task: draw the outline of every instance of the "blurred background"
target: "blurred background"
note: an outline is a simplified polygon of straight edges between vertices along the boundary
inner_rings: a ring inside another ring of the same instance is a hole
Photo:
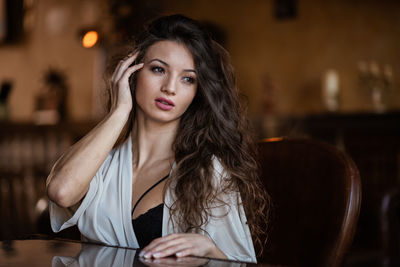
[[[347,152],[355,161],[360,171],[363,185],[363,200],[358,228],[353,246],[346,260],[346,265],[390,266],[392,256],[400,254],[399,198],[400,170],[400,50],[400,3],[395,0],[203,0],[131,0],[0,0],[0,175],[1,239],[38,231],[42,224],[38,223],[45,213],[47,202],[44,191],[44,183],[51,166],[63,151],[95,125],[105,114],[106,81],[103,74],[114,56],[128,47],[131,39],[143,26],[144,22],[160,15],[180,13],[204,22],[214,37],[229,51],[236,71],[238,84],[248,106],[248,114],[258,138],[282,136],[293,137],[305,136],[326,141]]]

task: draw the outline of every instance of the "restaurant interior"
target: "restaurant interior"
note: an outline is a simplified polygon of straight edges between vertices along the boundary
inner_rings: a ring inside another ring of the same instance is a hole
[[[12,240],[35,234],[76,238],[76,232],[71,231],[55,235],[50,228],[45,181],[53,165],[63,152],[87,133],[106,115],[107,74],[115,58],[132,45],[132,38],[149,20],[162,15],[179,13],[203,22],[215,40],[224,46],[229,53],[236,73],[238,88],[256,139],[260,141],[260,162],[263,182],[271,191],[272,203],[276,197],[276,220],[280,222],[280,214],[287,214],[288,221],[270,227],[271,241],[265,248],[272,253],[263,257],[263,262],[274,264],[318,266],[315,259],[322,257],[321,248],[342,246],[339,262],[334,266],[399,266],[400,258],[400,1],[393,0],[145,0],[0,0],[0,238],[3,251],[12,250]],[[296,213],[294,203],[314,203],[313,212]],[[348,164],[331,163],[332,154]],[[340,234],[345,245],[332,244]],[[331,154],[326,157],[315,146],[322,147]],[[330,229],[327,221],[334,222],[340,229]],[[280,245],[279,257],[272,254],[278,250],[274,240]],[[308,227],[296,227],[304,222]],[[353,225],[344,232],[347,223]]]

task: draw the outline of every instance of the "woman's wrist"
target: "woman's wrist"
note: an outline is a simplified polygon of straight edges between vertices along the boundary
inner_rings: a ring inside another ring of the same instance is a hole
[[[127,121],[131,112],[132,108],[131,108],[127,106],[117,106],[119,107],[112,108],[110,111],[109,116],[118,117],[119,119]]]
[[[223,259],[227,259],[227,257],[218,247],[211,239],[211,244],[208,250],[206,257],[215,258]]]

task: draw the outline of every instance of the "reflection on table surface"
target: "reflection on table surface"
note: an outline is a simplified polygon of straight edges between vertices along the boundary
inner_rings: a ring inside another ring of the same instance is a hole
[[[0,267],[5,266],[50,266],[54,267],[75,266],[83,267],[84,266],[172,266],[176,267],[183,266],[214,266],[229,267],[256,266],[256,264],[195,257],[177,258],[173,257],[149,260],[138,257],[138,250],[127,248],[114,247],[63,240],[26,239],[28,240],[21,240],[1,241],[0,260]]]

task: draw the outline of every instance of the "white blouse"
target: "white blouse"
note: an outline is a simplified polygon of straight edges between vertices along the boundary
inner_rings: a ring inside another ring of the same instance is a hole
[[[138,248],[139,246],[133,229],[131,216],[132,204],[131,198],[132,194],[132,145],[130,137],[118,148],[112,150],[91,181],[88,192],[77,208],[62,208],[50,201],[50,215],[52,231],[58,232],[69,227],[77,225],[82,235],[83,240],[124,247]],[[230,205],[220,205],[213,207],[208,221],[202,228],[215,243],[218,247],[229,259],[252,262],[256,262],[254,247],[239,193],[233,192],[218,197]],[[166,191],[164,202],[162,236],[179,232],[174,226],[170,219],[175,220],[171,216],[169,209],[173,202],[172,193],[169,187]],[[225,172],[219,160],[214,157],[213,164],[216,184],[221,184]]]

